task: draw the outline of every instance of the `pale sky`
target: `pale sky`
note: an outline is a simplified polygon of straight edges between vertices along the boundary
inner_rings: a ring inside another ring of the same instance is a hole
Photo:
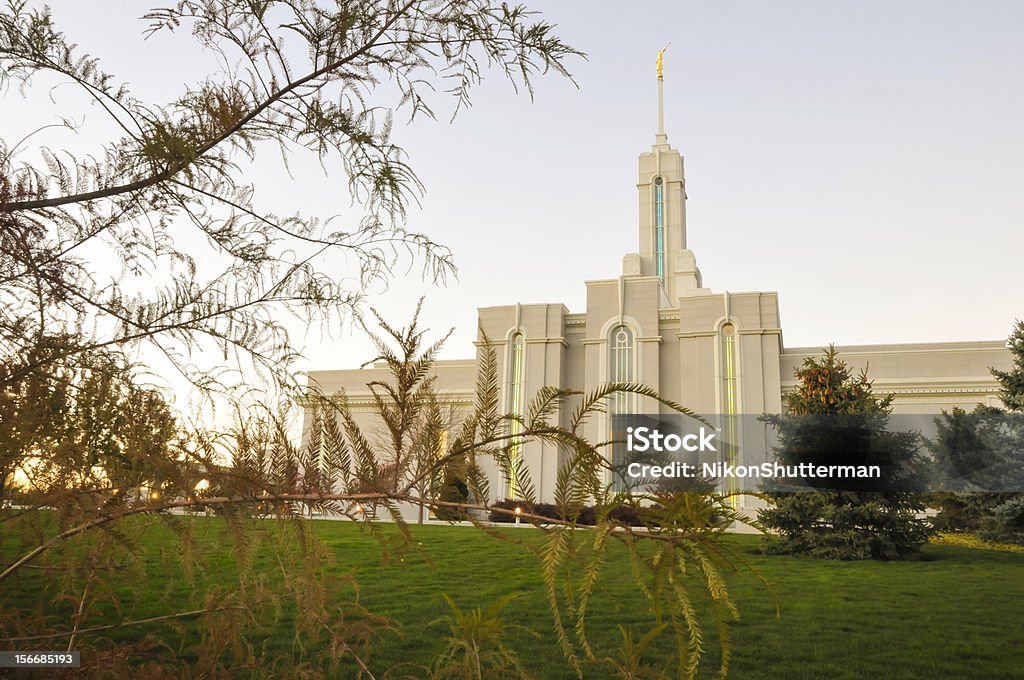
[[[404,321],[421,291],[427,296],[426,316],[432,328],[457,327],[445,356],[472,357],[477,307],[522,302],[563,302],[572,311],[584,311],[585,281],[620,275],[622,254],[637,250],[636,156],[651,146],[656,128],[655,52],[671,40],[665,60],[666,126],[670,141],[685,156],[688,196],[688,240],[709,287],[716,291],[778,290],[785,346],[997,339],[1006,337],[1013,320],[1024,313],[1024,3],[860,2],[625,3],[561,1],[535,3],[589,59],[572,68],[580,90],[554,78],[540,83],[534,103],[495,80],[476,92],[474,107],[452,125],[419,125],[401,135],[428,189],[423,211],[413,223],[453,249],[460,269],[459,281],[440,291],[406,278],[375,303],[393,320]],[[346,335],[309,353],[315,368],[341,368],[361,364],[356,338]]]
[[[655,51],[671,41],[665,60],[666,128],[670,142],[686,157],[688,238],[708,286],[715,291],[778,291],[785,346],[998,339],[1007,336],[1014,318],[1024,317],[1024,165],[1024,2],[1001,2],[639,2],[527,1],[559,26],[558,34],[590,58],[569,63],[579,88],[556,76],[539,79],[534,102],[495,75],[473,93],[473,106],[448,125],[449,108],[438,107],[439,122],[424,120],[394,133],[428,191],[407,225],[452,248],[460,276],[441,290],[419,280],[416,266],[373,296],[373,304],[396,325],[405,322],[420,294],[428,296],[423,320],[440,334],[454,325],[444,358],[472,357],[477,306],[559,301],[575,312],[585,309],[585,280],[617,277],[623,254],[637,251],[636,160],[653,142],[656,125]],[[200,61],[159,41],[142,42],[140,17],[149,3],[51,2],[58,25],[150,101],[172,100],[183,82],[202,70]],[[284,212],[349,212],[343,179],[323,175],[313,163],[292,164],[298,182],[282,181],[280,162],[272,158],[251,171],[258,204]],[[370,347],[349,325],[307,335],[307,369],[351,368],[370,358]],[[0,128],[8,139],[40,118],[8,94],[2,102]]]

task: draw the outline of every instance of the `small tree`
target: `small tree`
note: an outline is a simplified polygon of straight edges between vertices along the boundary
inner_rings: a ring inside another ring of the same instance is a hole
[[[94,350],[69,359],[47,363],[47,370],[24,375],[0,392],[0,497],[7,501],[11,495],[10,480],[17,480],[22,502],[53,507],[75,498],[74,506],[95,507],[99,496],[106,500],[113,489],[126,493],[144,487],[157,489],[174,477],[179,463],[171,458],[172,443],[179,434],[178,423],[160,392],[137,385],[137,371],[117,352]],[[10,367],[1,367],[0,377],[7,373]]]
[[[915,553],[931,532],[928,522],[915,516],[924,506],[912,491],[919,488],[920,476],[915,468],[919,463],[917,433],[888,431],[891,397],[876,398],[865,372],[856,377],[831,346],[821,358],[808,358],[796,373],[799,384],[783,398],[788,416],[768,415],[762,419],[779,432],[779,444],[773,449],[780,462],[787,465],[832,463],[878,465],[887,473],[886,491],[873,491],[856,480],[835,491],[836,480],[829,480],[830,487],[809,491],[783,492],[777,484],[765,487],[774,505],[758,513],[765,527],[778,531],[780,537],[767,541],[769,551],[838,559],[897,559]]]
[[[435,620],[431,625],[444,624],[448,629],[443,650],[434,661],[430,677],[437,680],[487,680],[494,679],[511,680],[515,679],[529,680],[529,676],[520,662],[518,656],[509,646],[509,632],[520,631],[539,638],[539,634],[529,628],[506,624],[500,616],[501,611],[521,593],[510,593],[485,609],[479,607],[464,611],[448,594],[443,595],[452,614]]]

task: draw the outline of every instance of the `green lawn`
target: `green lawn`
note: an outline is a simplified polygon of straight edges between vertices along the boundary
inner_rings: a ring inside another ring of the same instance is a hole
[[[920,561],[893,563],[843,563],[760,555],[757,537],[736,535],[728,538],[772,583],[781,605],[781,618],[776,619],[773,601],[762,585],[749,575],[732,577],[729,584],[743,618],[733,625],[732,678],[988,678],[1024,678],[1024,555],[948,546],[927,546]],[[382,568],[378,546],[349,523],[321,521],[315,527],[334,558],[332,573],[356,575],[364,606],[401,622],[401,633],[386,635],[374,649],[373,660],[379,668],[401,660],[426,663],[441,646],[442,629],[429,623],[448,612],[441,593],[449,593],[462,607],[486,606],[508,592],[524,593],[505,609],[508,622],[528,625],[545,636],[539,643],[523,633],[510,641],[536,678],[573,678],[551,637],[551,622],[536,560],[523,546],[497,540],[471,528],[440,526],[412,527],[414,537],[434,563],[432,567],[413,554]],[[615,549],[603,572],[603,588],[592,604],[591,632],[598,645],[617,642],[617,623],[640,623],[647,611],[633,583],[624,551]],[[146,597],[123,603],[132,619],[166,612],[189,597],[184,585],[160,569],[152,568]],[[210,565],[199,581],[224,581],[235,570],[229,544],[218,519],[196,518],[197,548],[211,555]],[[0,590],[7,606],[25,606],[43,600],[42,579],[35,573],[17,577],[16,588]],[[280,635],[268,630],[267,644],[288,647],[291,636],[286,623],[296,610],[285,606]],[[160,531],[149,532],[143,544],[154,565],[167,544]],[[708,640],[711,651],[702,663],[702,677],[712,677],[717,667],[716,641]],[[252,569],[274,573],[274,557],[259,555]],[[540,533],[535,529],[508,529],[511,535],[532,542]],[[588,677],[606,677],[596,669]]]

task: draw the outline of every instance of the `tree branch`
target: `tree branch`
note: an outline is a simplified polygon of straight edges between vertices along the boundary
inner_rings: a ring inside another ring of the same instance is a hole
[[[304,85],[349,63],[378,45],[375,43],[419,0],[410,0],[390,17],[367,43],[348,55],[328,64],[285,86],[257,105],[235,123],[210,140],[195,149],[194,160],[202,157],[218,145],[237,133],[275,103]],[[152,186],[171,178],[194,161],[173,163],[163,170],[148,177],[125,184],[79,194],[27,201],[17,201],[0,205],[0,212],[13,212],[55,207],[107,198],[130,192],[135,192]]]

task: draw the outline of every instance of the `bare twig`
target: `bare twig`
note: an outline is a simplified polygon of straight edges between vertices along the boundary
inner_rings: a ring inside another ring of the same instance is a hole
[[[163,621],[197,616],[208,613],[244,609],[241,605],[225,605],[220,606],[170,614],[123,622],[99,625],[84,629],[36,635],[0,638],[4,642],[18,642],[54,639],[70,636],[73,638],[76,634],[80,636],[115,629],[149,624]]]

